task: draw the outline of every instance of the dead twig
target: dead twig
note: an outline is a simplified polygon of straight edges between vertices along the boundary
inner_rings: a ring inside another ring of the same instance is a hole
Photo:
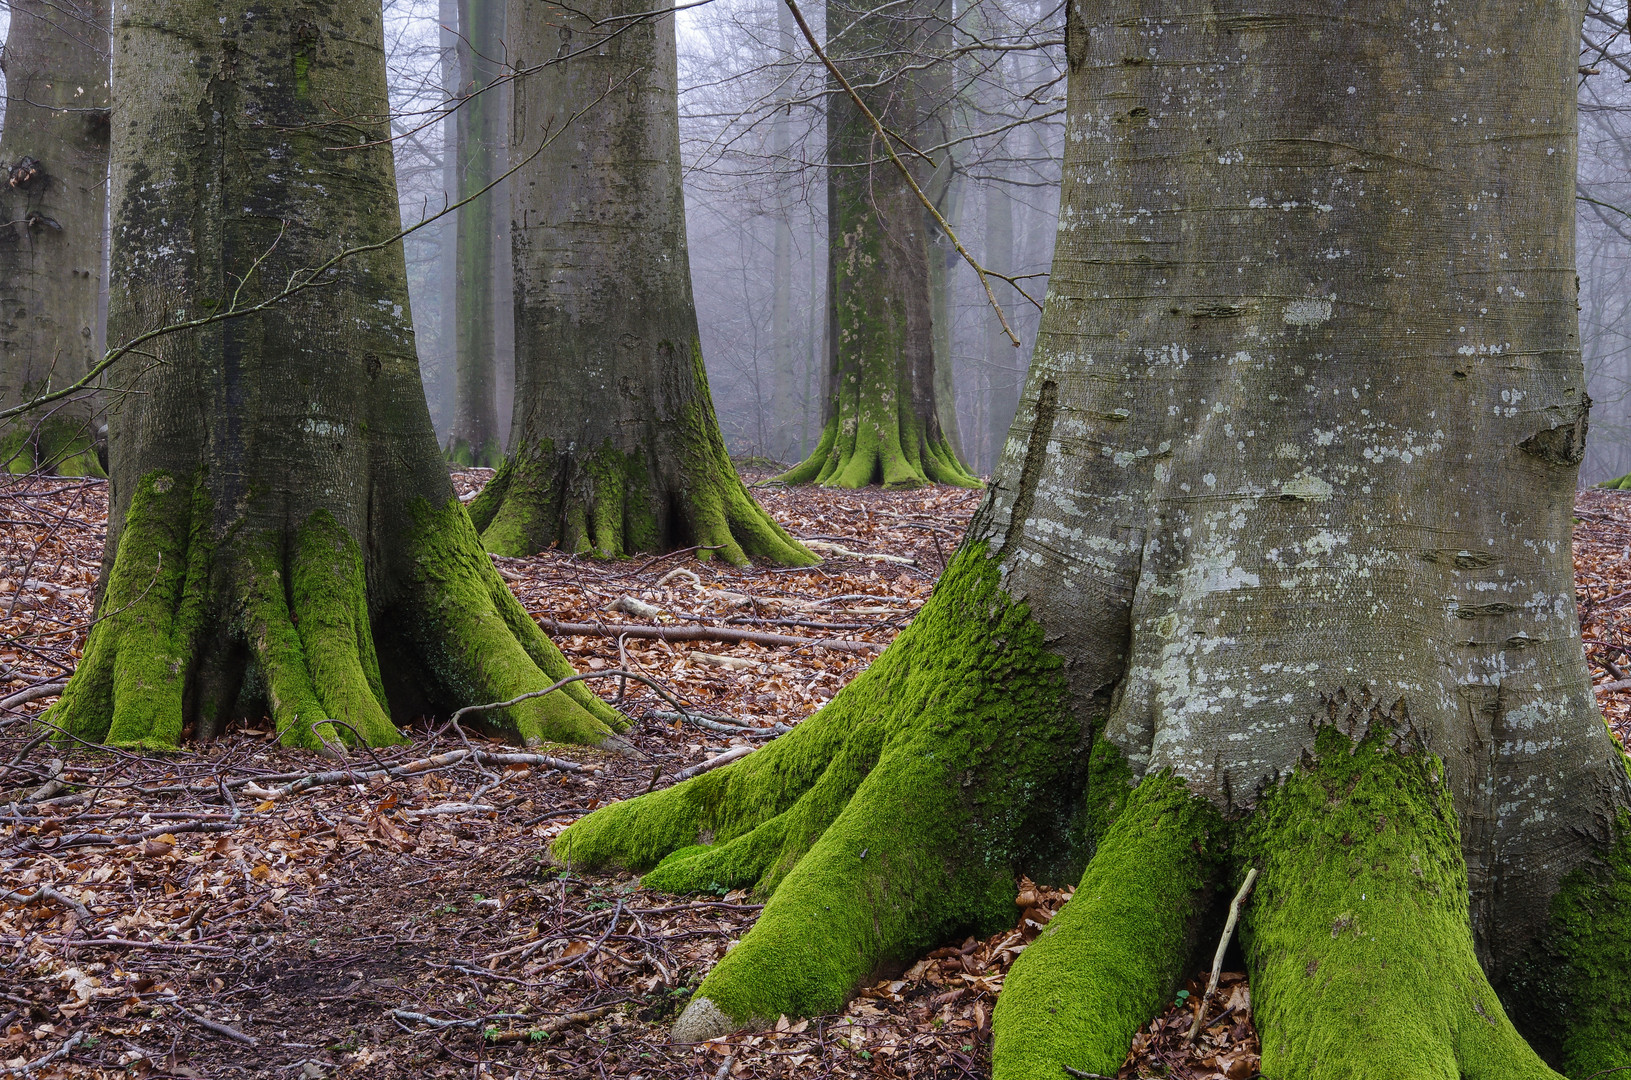
[[[688,641],[715,641],[729,643],[748,643],[774,647],[814,647],[835,651],[858,653],[883,651],[883,644],[845,639],[819,639],[741,630],[725,627],[683,626],[664,626],[633,624],[613,624],[607,625],[558,622],[540,618],[539,627],[552,636],[619,636],[654,639],[671,642]]]
[[[1207,1002],[1216,991],[1220,980],[1223,960],[1228,944],[1231,939],[1243,905],[1251,891],[1259,872],[1254,866],[1248,872],[1239,890],[1231,903],[1227,920],[1215,956],[1207,988],[1197,1003],[1197,1008],[1194,1020],[1186,1038],[1188,1044],[1193,1045],[1200,1032]]]

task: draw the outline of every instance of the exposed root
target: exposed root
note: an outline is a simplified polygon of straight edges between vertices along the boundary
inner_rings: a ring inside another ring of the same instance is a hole
[[[953,936],[990,930],[1011,923],[1016,864],[1041,828],[1032,794],[1055,788],[1068,769],[1079,731],[1064,711],[1060,662],[1043,648],[1041,628],[1002,594],[994,565],[977,548],[956,557],[929,604],[886,654],[815,717],[739,762],[654,794],[603,809],[568,829],[556,842],[556,855],[573,864],[615,863],[642,869],[658,864],[646,883],[675,891],[749,885],[771,898],[755,929],[708,975],[675,1032],[683,1036],[836,1009],[880,967],[904,961]]]
[[[1015,963],[993,1015],[993,1067],[996,1080],[1057,1076],[1065,1069],[1116,1075],[1136,1031],[1161,1009],[1183,977],[1216,873],[1222,821],[1207,801],[1189,793],[1182,781],[1167,775],[1146,777],[1104,836],[1074,895]]]

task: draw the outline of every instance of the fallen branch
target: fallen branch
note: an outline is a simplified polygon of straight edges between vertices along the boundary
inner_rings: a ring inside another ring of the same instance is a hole
[[[17,706],[48,697],[60,695],[67,685],[66,681],[55,681],[35,685],[0,700],[0,710],[12,710]]]
[[[916,560],[907,557],[876,553],[865,553],[852,550],[832,542],[812,540],[803,540],[804,545],[814,551],[828,553],[854,559],[908,566],[917,566]]]
[[[490,1044],[507,1044],[542,1040],[573,1024],[591,1022],[606,1015],[614,1009],[616,1005],[605,1005],[592,1009],[560,1015],[527,1030],[505,1032],[489,1031],[485,1036]]]
[[[471,760],[486,764],[519,764],[540,765],[566,772],[585,772],[587,767],[579,763],[547,755],[524,753],[497,753],[468,749],[459,749],[386,768],[339,770],[310,774],[273,789],[264,788],[250,780],[236,786],[253,797],[273,801],[320,786],[351,782],[360,782],[383,776],[409,776]]]
[[[41,885],[30,893],[11,891],[0,891],[0,902],[24,905],[43,899],[49,900],[74,911],[83,923],[93,921],[94,917],[90,910],[77,900],[67,896],[50,885]]]
[[[1593,686],[1594,692],[1615,692],[1628,689],[1631,689],[1631,679],[1621,679],[1609,683]]]
[[[57,1049],[46,1055],[24,1065],[21,1070],[20,1075],[25,1077],[30,1073],[54,1061],[67,1056],[79,1045],[86,1036],[86,1031],[80,1031],[75,1033],[62,1043]]]
[[[772,738],[791,730],[790,726],[779,722],[769,728],[758,728],[699,714],[686,714],[661,710],[654,710],[649,714],[654,718],[668,722],[687,721],[698,727],[718,733],[747,738]]]
[[[877,643],[844,639],[817,639],[719,627],[691,626],[663,626],[632,624],[607,624],[564,623],[539,618],[539,627],[552,636],[626,636],[675,642],[684,641],[715,641],[731,643],[749,643],[772,647],[799,647],[808,646],[853,653],[882,651],[885,646]]]
[[[1243,905],[1251,891],[1259,872],[1254,866],[1249,870],[1239,890],[1231,903],[1225,926],[1216,951],[1207,987],[1197,1004],[1196,1013],[1186,1039],[1188,1044],[1193,1045],[1202,1029],[1207,1002],[1217,990],[1221,975],[1221,968],[1226,950],[1233,933]]]
[[[178,1013],[210,1031],[250,1047],[256,1047],[260,1044],[257,1039],[229,1026],[210,1019],[188,1009],[172,997],[160,999],[161,1003],[168,1005]]]
[[[733,748],[720,755],[684,769],[673,775],[672,779],[676,782],[682,781],[741,759],[754,751],[754,747],[743,746]]]

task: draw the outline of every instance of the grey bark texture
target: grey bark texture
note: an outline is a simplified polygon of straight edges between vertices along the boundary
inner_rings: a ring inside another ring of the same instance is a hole
[[[753,558],[804,564],[815,560],[753,501],[730,463],[708,391],[689,273],[680,167],[675,39],[672,15],[631,18],[649,9],[621,0],[599,0],[582,9],[518,0],[511,9],[510,42],[519,68],[539,68],[517,81],[512,159],[528,163],[512,178],[517,370],[511,453],[471,511],[490,551],[519,556],[553,545],[610,556],[702,545],[737,563]]]
[[[504,587],[452,491],[431,425],[415,358],[391,156],[380,9],[366,0],[285,8],[272,16],[260,4],[163,0],[118,14],[115,26],[114,217],[110,338],[115,341],[262,300],[347,249],[356,253],[322,273],[313,286],[266,310],[155,338],[112,370],[119,393],[110,415],[114,465],[99,621],[70,687],[50,715],[80,739],[169,747],[190,734],[206,738],[235,716],[271,714],[285,742],[317,747],[398,739],[391,717],[507,699],[571,673],[569,667]],[[519,740],[604,740],[624,721],[590,693],[558,693],[485,715],[482,722]]]
[[[1399,700],[1447,769],[1460,819],[1479,955],[1497,983],[1543,923],[1561,878],[1600,851],[1631,786],[1592,696],[1575,610],[1570,540],[1575,485],[1588,419],[1574,305],[1575,6],[1468,2],[1429,17],[1405,1],[1372,6],[1362,22],[1342,3],[1318,3],[1281,16],[1197,12],[1163,0],[1121,0],[1068,8],[1069,125],[1058,244],[1044,320],[1020,412],[974,534],[1000,549],[1008,590],[1029,603],[1066,660],[1081,713],[1107,715],[1106,734],[1141,774],[1170,768],[1226,811],[1248,808],[1309,751],[1321,695],[1365,692],[1387,705]]]
[[[108,161],[108,0],[13,0],[9,30],[0,61],[6,75],[6,116],[0,136],[0,408],[15,406],[44,391],[58,389],[83,377],[95,362]],[[13,473],[38,469],[76,475],[103,475],[95,450],[97,419],[91,394],[55,402],[0,425],[0,464]]]
[[[449,459],[458,464],[494,467],[502,461],[503,443],[498,410],[498,347],[495,316],[495,264],[499,217],[507,212],[507,201],[497,188],[461,206],[457,212],[455,367],[453,422],[447,450]],[[461,106],[457,112],[458,196],[462,202],[487,188],[501,173],[501,140],[504,115],[504,87],[499,81],[505,58],[506,0],[458,0],[460,35]]]

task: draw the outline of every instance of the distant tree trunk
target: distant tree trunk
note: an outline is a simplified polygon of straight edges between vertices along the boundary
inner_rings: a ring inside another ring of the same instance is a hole
[[[773,259],[773,293],[772,316],[773,357],[772,416],[775,431],[764,451],[779,461],[795,460],[803,451],[799,425],[801,411],[793,325],[793,238],[791,212],[798,184],[790,154],[792,120],[789,106],[779,107],[772,122],[771,153],[778,178]],[[795,56],[796,25],[786,4],[777,3],[779,43],[783,56]]]
[[[1018,406],[1020,371],[1018,352],[994,314],[988,314],[986,321],[986,363],[991,392],[988,405],[986,442],[994,459],[1005,443]],[[987,265],[1005,274],[1015,274],[1016,258],[1012,201],[1007,188],[997,180],[985,184],[985,249]],[[991,281],[993,291],[1006,311],[1015,312],[1017,298],[1014,289],[1005,282]],[[1000,164],[994,171],[1001,173]]]
[[[6,76],[6,106],[0,140],[0,408],[15,406],[44,391],[65,386],[83,377],[95,362],[108,160],[108,0],[11,0],[8,38],[0,55]],[[95,449],[97,419],[91,394],[56,402],[0,426],[0,461],[9,472],[52,471],[67,475],[103,475]]]
[[[805,564],[815,559],[753,502],[729,460],[708,391],[691,288],[680,167],[674,17],[626,19],[650,8],[629,0],[595,0],[572,10],[535,0],[519,0],[512,12],[512,43],[522,67],[559,59],[517,83],[513,155],[528,156],[545,136],[556,139],[514,177],[517,379],[511,454],[471,510],[490,551],[529,555],[551,545],[610,556],[702,545],[739,564],[750,558]]]
[[[929,251],[932,339],[934,354],[934,383],[937,417],[948,446],[960,461],[968,460],[958,426],[955,386],[955,346],[953,302],[956,281],[955,269],[960,259],[949,239],[931,220],[925,224],[932,238]],[[942,215],[955,232],[961,224],[964,187],[961,177],[955,173],[955,162],[948,157],[946,164],[949,175],[936,201]]]
[[[494,265],[499,197],[493,190],[457,210],[457,252],[454,411],[447,456],[455,464],[495,467],[502,462],[503,452],[497,408],[497,356]],[[459,111],[459,200],[466,199],[490,185],[502,171],[499,167],[500,128],[504,119],[502,89],[494,83],[502,71],[505,54],[506,0],[459,0],[463,105]]]
[[[1586,412],[1574,290],[1575,90],[1581,8],[1571,3],[1310,0],[1291,9],[1228,9],[1178,0],[1066,4],[1069,76],[1061,228],[1042,331],[1019,416],[968,537],[910,627],[816,716],[736,764],[588,815],[554,842],[564,861],[648,870],[645,885],[672,891],[751,887],[768,900],[752,931],[721,957],[674,1026],[676,1041],[837,1010],[856,989],[938,947],[1013,926],[1017,874],[1075,886],[1073,896],[1011,967],[992,1016],[994,1080],[1117,1074],[1136,1033],[1211,954],[1222,910],[1249,871],[1261,872],[1240,929],[1264,1076],[1276,1080],[1542,1080],[1602,1078],[1631,1060],[1631,775],[1594,699],[1578,630],[1570,539]]]
[[[436,226],[439,250],[436,285],[429,302],[435,306],[439,327],[434,366],[425,369],[425,341],[419,340],[427,398],[442,445],[451,446],[452,419],[455,396],[458,311],[457,211],[442,218]],[[462,83],[458,0],[438,0],[439,36],[439,74],[443,99],[450,107],[458,100]],[[442,189],[448,205],[458,200],[460,165],[460,111],[450,111],[440,122],[442,142]]]
[[[76,738],[127,746],[172,747],[187,734],[208,738],[236,715],[271,715],[284,744],[398,741],[392,718],[509,699],[572,674],[570,668],[498,577],[449,482],[423,396],[413,342],[388,127],[383,32],[375,0],[348,0],[272,14],[256,0],[170,0],[115,28],[115,78],[120,104],[113,172],[114,236],[110,336],[116,343],[153,328],[226,311],[236,293],[254,301],[346,248],[377,245],[347,258],[314,287],[262,313],[159,338],[116,368],[110,516],[98,621],[67,691],[47,716]],[[521,741],[603,742],[625,721],[578,682],[560,691],[477,716],[476,723]]]
[[[830,344],[829,394],[820,441],[808,458],[780,478],[785,481],[854,488],[879,483],[887,487],[910,487],[931,481],[978,487],[946,439],[937,408],[927,240],[923,208],[879,142],[871,123],[835,84],[828,99],[829,304],[834,330]],[[919,116],[915,81],[897,70],[914,61],[929,32],[928,18],[920,5],[894,6],[876,12],[872,0],[832,0],[827,7],[827,35],[834,60],[862,93],[873,113],[892,131],[913,131]]]

